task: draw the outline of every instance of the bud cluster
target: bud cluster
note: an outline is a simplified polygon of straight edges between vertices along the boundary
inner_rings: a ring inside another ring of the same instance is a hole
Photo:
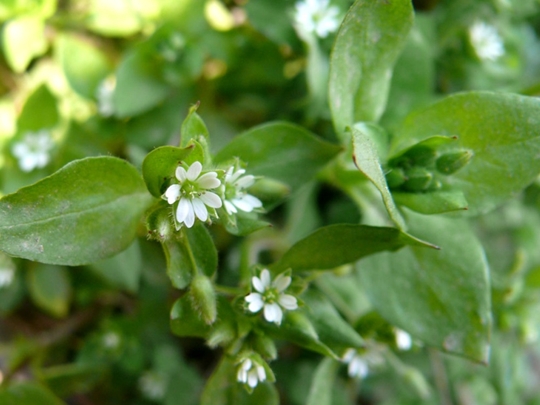
[[[471,161],[473,154],[471,150],[459,150],[442,153],[430,146],[420,144],[411,148],[401,155],[389,161],[389,169],[386,174],[386,178],[388,186],[391,190],[410,192],[430,192],[440,190],[443,185],[442,176],[449,176],[456,172],[465,166]]]

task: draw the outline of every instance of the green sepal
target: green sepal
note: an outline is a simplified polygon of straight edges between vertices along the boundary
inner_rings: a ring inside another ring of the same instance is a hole
[[[159,147],[150,152],[145,158],[142,165],[142,171],[144,180],[149,191],[154,197],[159,198],[164,194],[168,185],[168,181],[175,177],[176,168],[190,156],[196,145],[191,145],[185,148],[166,146]]]
[[[433,191],[435,192],[417,193],[393,192],[393,197],[397,204],[405,206],[417,212],[428,215],[468,209],[468,204],[462,192],[460,191]]]
[[[206,166],[211,164],[211,156],[209,144],[210,139],[208,130],[203,120],[196,112],[200,104],[198,103],[189,109],[189,112],[182,124],[181,129],[180,147],[187,147],[191,141],[196,141],[202,146],[204,159],[200,161]]]
[[[437,159],[436,163],[436,167],[439,172],[446,175],[451,175],[465,166],[470,162],[474,155],[473,151],[467,150],[463,151],[460,151],[449,153],[444,154]]]

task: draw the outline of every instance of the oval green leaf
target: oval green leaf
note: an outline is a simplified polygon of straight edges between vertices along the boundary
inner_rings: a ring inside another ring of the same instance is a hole
[[[329,87],[329,101],[336,132],[343,137],[346,127],[360,121],[378,121],[384,111],[389,90],[393,66],[405,43],[413,21],[413,13],[411,0],[373,1],[357,0],[347,13],[336,38],[331,57]]]
[[[248,164],[247,168],[249,174],[270,177],[289,185],[292,189],[296,189],[309,181],[327,163],[341,151],[340,147],[320,139],[315,136],[310,132],[299,126],[284,122],[275,122],[261,125],[250,130],[233,139],[229,144],[218,153],[214,160],[216,162],[225,162],[236,157]]]
[[[0,249],[11,255],[45,263],[67,265],[79,265],[88,264],[113,255],[125,249],[133,240],[142,215],[148,206],[150,198],[143,181],[136,169],[126,161],[112,157],[93,157],[75,161],[67,165],[52,175],[32,185],[0,199]]]
[[[434,241],[442,247],[439,251],[412,246],[395,253],[383,253],[369,257],[360,262],[358,266],[359,281],[363,286],[376,310],[391,323],[407,331],[428,345],[437,347],[443,350],[465,356],[479,362],[487,363],[489,355],[489,343],[491,326],[490,289],[487,263],[480,243],[465,221],[437,216],[425,216],[411,212],[406,216],[412,231],[421,237]]]

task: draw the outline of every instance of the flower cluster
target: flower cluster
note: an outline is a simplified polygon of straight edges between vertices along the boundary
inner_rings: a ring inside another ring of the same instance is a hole
[[[503,42],[496,28],[484,22],[477,21],[469,28],[469,35],[471,43],[478,57],[483,60],[490,60],[492,61],[497,59],[503,55],[505,51]]]
[[[257,363],[249,358],[247,358],[241,362],[238,368],[237,375],[237,381],[246,384],[251,388],[255,388],[259,382],[262,382],[266,380],[266,372],[263,366]]]
[[[322,38],[326,37],[331,33],[336,31],[340,24],[339,11],[338,7],[329,5],[329,0],[305,0],[296,4],[294,17],[296,25],[299,29],[303,31],[316,33],[316,35]]]
[[[272,283],[270,272],[266,269],[261,271],[260,277],[252,277],[252,285],[256,291],[249,294],[244,298],[248,305],[248,311],[255,313],[264,308],[264,318],[269,322],[273,322],[280,326],[283,316],[283,309],[290,310],[294,310],[298,308],[297,300],[294,296],[283,293],[291,283],[291,277],[284,274],[278,275]]]
[[[37,132],[29,132],[24,135],[21,141],[15,143],[12,148],[13,155],[17,158],[19,166],[24,172],[29,172],[37,168],[43,168],[50,162],[50,153],[54,145],[53,141],[48,130],[42,130]]]
[[[233,215],[239,211],[251,212],[255,209],[262,207],[262,201],[247,193],[246,189],[254,184],[256,178],[251,175],[244,175],[246,170],[231,167],[227,170],[223,182],[219,179],[217,171],[209,171],[203,172],[203,166],[197,160],[188,167],[178,166],[175,172],[175,177],[178,182],[169,186],[163,195],[162,198],[172,205],[176,204],[175,219],[177,230],[183,225],[189,228],[193,226],[197,218],[203,222],[208,220],[211,214],[217,217],[215,210],[223,206],[229,215]]]

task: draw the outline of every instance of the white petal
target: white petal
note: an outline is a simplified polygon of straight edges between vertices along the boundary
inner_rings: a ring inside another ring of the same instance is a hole
[[[248,371],[248,382],[247,380],[248,385],[252,388],[255,388],[258,382],[258,379],[256,370],[252,369],[253,370]]]
[[[208,217],[208,212],[206,207],[204,203],[198,198],[193,198],[192,203],[195,215],[202,221],[206,221]]]
[[[348,368],[348,372],[349,376],[363,378],[367,376],[368,372],[368,366],[366,362],[362,357],[358,356],[356,356],[349,364]]]
[[[342,358],[342,361],[346,363],[349,363],[354,358],[356,354],[356,350],[351,348],[347,349]]]
[[[177,208],[176,214],[176,218],[178,223],[183,223],[188,214],[189,211],[193,209],[189,199],[185,198],[181,198]]]
[[[252,360],[248,358],[244,360],[241,366],[241,369],[248,371],[252,366]]]
[[[264,367],[260,365],[256,365],[256,369],[259,381],[265,381],[266,377],[266,373]]]
[[[185,181],[187,177],[187,175],[186,171],[183,167],[179,166],[178,166],[175,173],[176,177],[181,183]]]
[[[258,208],[262,207],[263,204],[262,203],[259,199],[249,194],[246,194],[243,198],[243,200],[250,204],[253,208]]]
[[[172,184],[174,185],[169,186],[166,191],[164,195],[166,199],[169,204],[173,204],[180,196],[180,185],[176,184]]]
[[[254,184],[255,180],[255,177],[252,175],[247,175],[237,180],[235,184],[238,187],[242,189],[243,188],[247,188]]]
[[[286,273],[282,273],[277,276],[272,284],[280,294],[282,292],[291,284],[291,276],[287,276],[283,275]]]
[[[260,279],[264,289],[267,289],[271,284],[271,278],[269,270],[265,269],[261,270]]]
[[[22,170],[26,172],[30,172],[31,171],[36,167],[36,163],[34,158],[33,155],[28,155],[30,156],[26,156],[19,160],[19,165]]]
[[[220,208],[222,205],[222,201],[220,197],[216,194],[212,192],[207,191],[202,193],[199,198],[208,206],[214,208]]]
[[[238,369],[237,376],[237,381],[244,383],[246,383],[247,379],[247,371],[241,367]]]
[[[206,189],[212,189],[220,186],[221,185],[221,181],[217,178],[217,173],[215,172],[208,172],[201,176],[197,181],[198,185],[203,188]]]
[[[228,214],[231,215],[238,212],[236,208],[232,203],[227,200],[224,200],[223,203]]]
[[[245,212],[250,212],[254,209],[253,208],[247,201],[245,201],[243,197],[241,198],[236,198],[232,200],[232,202],[236,207]]]
[[[260,278],[254,276],[253,278],[252,276],[252,283],[255,290],[261,293],[264,293],[265,291],[265,286]]]
[[[200,174],[202,170],[202,164],[196,160],[189,168],[187,172],[187,179],[191,181],[195,181],[198,177]]]
[[[412,344],[412,339],[410,334],[400,329],[397,329],[395,334],[397,347],[401,350],[408,350],[411,348]]]
[[[234,168],[232,165],[227,171],[225,175],[225,181],[226,183],[229,182],[233,173]]]
[[[240,169],[233,173],[230,177],[229,176],[228,182],[233,183],[243,174],[245,173],[245,171],[244,169]]]
[[[18,158],[21,158],[30,153],[30,151],[28,147],[25,143],[21,142],[19,142],[14,145],[13,144],[12,151],[13,155]]]
[[[288,310],[294,310],[298,308],[297,300],[294,296],[287,294],[281,294],[278,299],[280,305],[284,308]]]
[[[189,200],[189,204],[190,208],[188,212],[184,221],[186,227],[191,228],[193,225],[195,221],[195,214],[193,206],[191,200]]]
[[[268,304],[264,305],[264,315],[265,319],[269,322],[273,322],[279,325],[280,324],[282,319],[283,313],[281,309],[277,303],[271,303],[273,304]]]
[[[252,293],[245,297],[246,302],[249,302],[248,309],[250,312],[255,313],[261,310],[264,305],[264,303],[261,295],[257,293]]]

